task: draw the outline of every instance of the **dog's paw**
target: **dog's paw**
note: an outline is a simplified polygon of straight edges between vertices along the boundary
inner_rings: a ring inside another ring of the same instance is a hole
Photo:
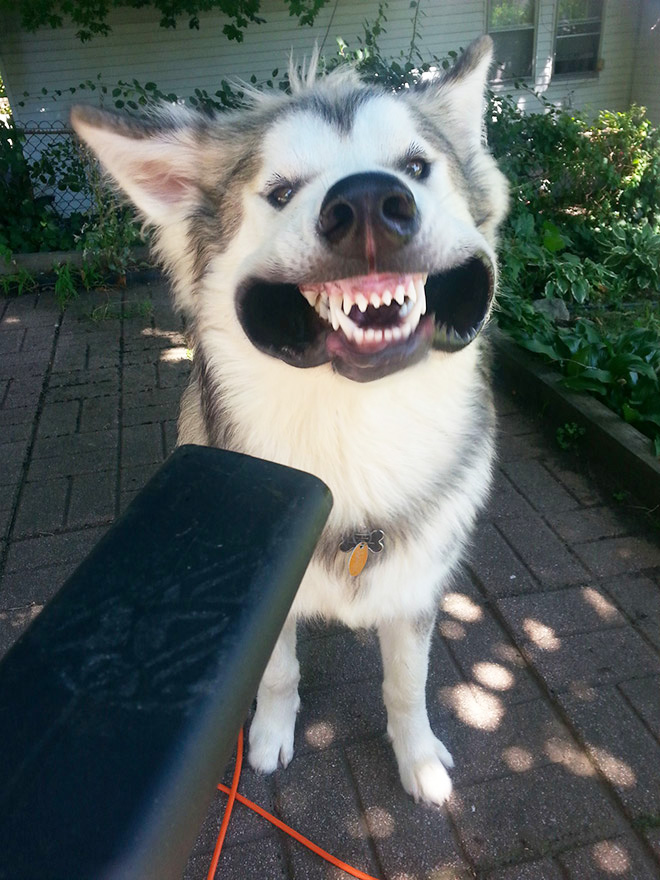
[[[280,765],[285,768],[293,758],[295,724],[299,701],[296,696],[295,701],[281,701],[271,712],[259,711],[259,704],[250,728],[248,761],[256,772],[268,774],[274,772]]]
[[[406,792],[412,796],[416,802],[423,802],[436,805],[441,805],[450,797],[452,790],[452,782],[446,768],[453,768],[453,758],[441,741],[434,737],[431,742],[427,743],[428,748],[421,753],[401,757],[397,756],[401,781]]]
[[[416,802],[423,802],[436,805],[441,805],[450,797],[452,790],[452,783],[444,764],[437,757],[431,757],[418,762],[406,769],[400,768],[401,780],[405,790],[413,797]]]

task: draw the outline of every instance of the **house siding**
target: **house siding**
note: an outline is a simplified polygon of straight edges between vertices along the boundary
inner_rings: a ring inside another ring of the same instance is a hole
[[[632,102],[646,107],[649,117],[656,125],[660,125],[660,9],[656,0],[643,0],[636,54],[637,62],[633,80],[631,98]]]
[[[25,123],[65,120],[71,103],[97,98],[83,90],[54,101],[39,94],[42,88],[65,90],[100,73],[103,82],[112,86],[119,80],[155,81],[162,90],[188,96],[198,87],[214,93],[222,79],[267,79],[274,68],[284,69],[291,50],[299,58],[309,54],[315,42],[324,43],[324,51],[331,54],[339,36],[355,47],[365,20],[373,22],[379,9],[376,0],[339,0],[332,22],[332,3],[321,11],[313,28],[299,27],[280,1],[264,0],[262,12],[268,24],[250,26],[243,43],[228,42],[221,32],[225,20],[216,12],[202,15],[200,31],[191,31],[184,20],[175,31],[162,29],[157,26],[157,14],[152,8],[113,10],[110,15],[111,35],[82,44],[76,38],[73,26],[57,30],[43,29],[32,35],[19,29],[17,15],[5,14],[0,65],[17,118]],[[554,103],[594,111],[599,108],[626,109],[632,100],[647,104],[657,116],[659,107],[657,35],[644,43],[639,58],[640,23],[651,6],[650,0],[643,0],[646,8],[640,12],[640,0],[606,0],[601,47],[602,70],[596,75],[551,78],[557,0],[539,0],[534,86]],[[486,0],[421,1],[418,44],[423,57],[443,56],[464,46],[486,29]],[[378,41],[389,58],[408,52],[412,30],[409,0],[391,0],[387,13],[386,31]],[[521,106],[538,110],[537,99],[521,96]],[[25,107],[17,106],[26,90]]]

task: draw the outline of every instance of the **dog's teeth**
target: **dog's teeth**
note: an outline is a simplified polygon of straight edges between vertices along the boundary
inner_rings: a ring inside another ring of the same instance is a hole
[[[369,328],[365,331],[364,336],[365,343],[366,342],[373,342],[375,338],[375,331],[373,328]]]
[[[312,307],[316,307],[317,301],[320,297],[320,294],[316,291],[309,289],[301,289],[301,293]]]
[[[391,342],[393,338],[393,332],[391,328],[386,328],[383,332],[384,338],[387,343]]]
[[[385,290],[383,294],[382,295],[381,300],[384,305],[388,306],[391,304],[392,300],[392,294],[389,290]]]
[[[379,296],[375,293],[373,293],[370,298],[370,302],[373,307],[377,309],[378,308],[379,308],[381,304],[381,300]]]
[[[400,329],[401,330],[403,339],[407,338],[411,334],[413,329],[411,324],[409,323],[403,325]]]
[[[400,327],[395,327],[391,329],[392,335],[392,340],[395,341],[400,341],[403,337],[403,335]]]
[[[364,338],[364,330],[358,326],[353,329],[353,336],[355,340],[358,344],[362,343]]]
[[[364,295],[360,293],[358,293],[355,298],[357,304],[360,311],[363,313],[365,312],[368,305],[368,301]]]
[[[341,303],[342,299],[340,294],[332,294],[329,299],[329,308],[330,318],[332,325],[334,331],[338,330],[339,326],[339,314],[341,311]]]
[[[399,315],[401,319],[404,319],[412,312],[414,305],[409,298],[399,310]]]
[[[343,302],[343,309],[344,313],[348,316],[350,312],[353,305],[353,303],[346,297],[344,297]]]
[[[326,321],[330,321],[328,303],[325,299],[321,298],[317,305],[317,309],[320,317]]]
[[[407,292],[407,296],[414,304],[417,300],[417,292],[415,282],[411,279],[408,285]]]
[[[401,284],[396,287],[394,297],[396,301],[399,305],[403,305],[405,297],[405,288]]]
[[[373,340],[376,344],[382,342],[383,338],[383,331],[380,329],[376,329],[374,332],[374,336]]]

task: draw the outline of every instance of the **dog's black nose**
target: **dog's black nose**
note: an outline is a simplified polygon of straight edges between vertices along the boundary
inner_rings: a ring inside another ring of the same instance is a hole
[[[319,232],[334,251],[345,257],[365,258],[370,260],[379,254],[401,247],[411,240],[419,228],[420,222],[416,204],[412,193],[406,185],[392,175],[379,172],[370,172],[351,175],[335,183],[326,194],[320,211],[318,225]]]

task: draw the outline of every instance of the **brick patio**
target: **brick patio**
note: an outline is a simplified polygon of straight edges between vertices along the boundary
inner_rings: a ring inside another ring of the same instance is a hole
[[[491,507],[481,521],[469,565],[446,599],[434,644],[428,693],[431,721],[456,758],[455,792],[446,810],[415,805],[402,793],[386,735],[380,693],[380,660],[374,634],[308,626],[300,635],[302,709],[299,718],[296,756],[287,770],[265,779],[245,769],[240,790],[346,861],[383,880],[445,880],[476,877],[491,880],[583,880],[587,878],[660,878],[660,540],[638,511],[588,479],[542,437],[534,421],[500,391],[501,455]],[[91,296],[84,296],[61,317],[49,294],[0,301],[0,651],[4,653],[173,448],[178,400],[190,367],[180,323],[172,316],[162,283],[133,285],[124,295],[95,293],[95,306],[111,300],[110,318],[89,320]],[[225,880],[346,877],[237,804],[218,875]],[[219,794],[190,858],[185,880],[204,880],[225,798]],[[154,311],[143,318],[147,299]]]

